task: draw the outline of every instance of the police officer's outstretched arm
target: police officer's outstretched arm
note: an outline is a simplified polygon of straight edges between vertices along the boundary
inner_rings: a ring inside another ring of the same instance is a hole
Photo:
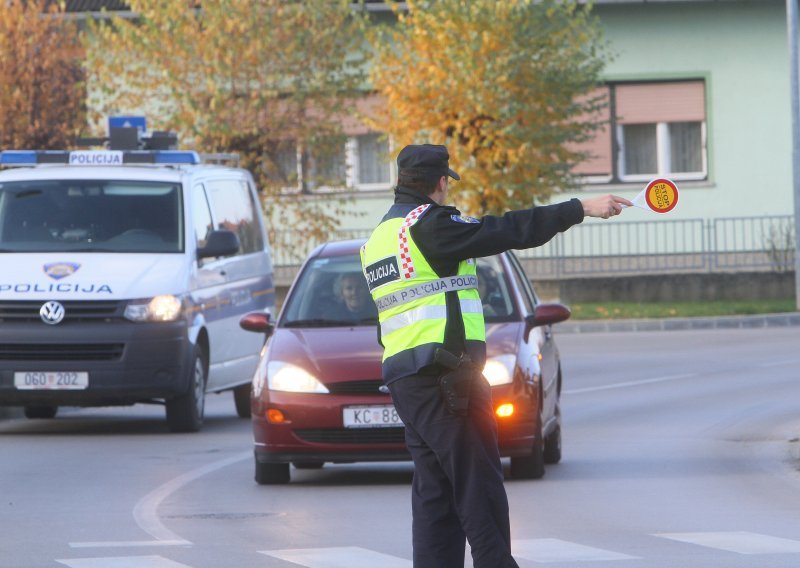
[[[620,213],[624,205],[631,206],[630,200],[612,195],[604,195],[583,200],[575,199],[550,205],[533,207],[529,209],[510,211],[501,216],[488,215],[478,219],[466,217],[453,207],[441,207],[431,212],[429,218],[413,227],[412,231],[420,235],[419,242],[436,244],[423,252],[431,258],[463,260],[467,258],[489,256],[511,249],[522,249],[540,246],[548,242],[556,235],[583,221],[585,216],[607,218]]]

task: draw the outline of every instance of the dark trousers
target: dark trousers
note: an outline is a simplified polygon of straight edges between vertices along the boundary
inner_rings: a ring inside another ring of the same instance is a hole
[[[414,375],[393,382],[389,387],[396,409],[406,428],[406,441],[415,465],[412,487],[413,541],[414,568],[464,568],[465,538],[469,540],[475,568],[517,568],[517,564],[511,556],[509,513],[497,443],[497,428],[493,412],[490,387],[482,376],[472,381],[468,416],[455,416],[447,413],[441,398],[437,376]]]

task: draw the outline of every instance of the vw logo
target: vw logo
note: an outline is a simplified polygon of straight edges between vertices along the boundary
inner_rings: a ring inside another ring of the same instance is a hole
[[[43,322],[50,325],[55,325],[61,322],[65,316],[65,310],[62,304],[56,301],[49,301],[42,305],[39,311],[40,316]]]

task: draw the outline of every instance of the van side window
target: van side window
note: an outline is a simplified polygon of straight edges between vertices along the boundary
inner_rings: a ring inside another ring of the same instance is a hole
[[[194,230],[197,242],[197,248],[205,247],[208,234],[213,228],[213,224],[206,194],[202,185],[198,184],[193,187],[191,196],[192,204],[193,220]]]
[[[240,254],[246,254],[263,250],[264,246],[260,223],[257,213],[257,207],[247,184],[237,180],[214,180],[206,183],[217,228],[231,230],[237,234],[241,243]]]

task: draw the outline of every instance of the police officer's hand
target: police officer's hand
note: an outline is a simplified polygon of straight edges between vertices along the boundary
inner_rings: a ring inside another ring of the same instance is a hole
[[[612,216],[617,215],[621,212],[624,206],[633,206],[632,202],[627,199],[610,194],[581,200],[583,207],[585,216],[602,218],[606,219]]]

